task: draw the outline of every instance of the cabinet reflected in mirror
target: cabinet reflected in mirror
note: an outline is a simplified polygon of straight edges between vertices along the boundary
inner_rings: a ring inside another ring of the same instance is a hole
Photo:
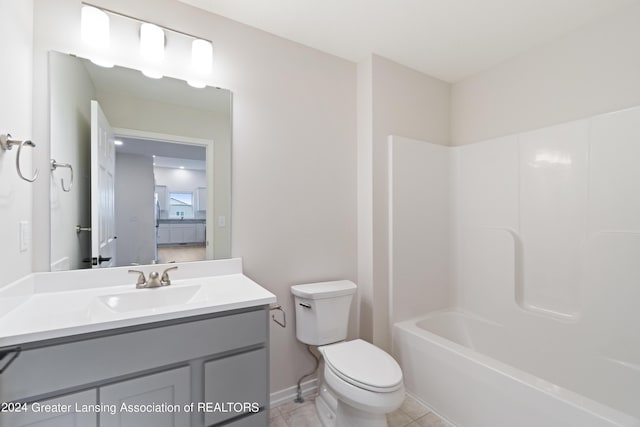
[[[51,271],[191,260],[229,258],[231,254],[230,216],[231,196],[231,93],[227,90],[209,87],[202,89],[191,88],[185,81],[167,78],[152,81],[138,71],[119,67],[109,69],[98,67],[87,60],[51,51],[49,57],[51,159],[73,165],[76,176],[73,191],[65,192],[61,185],[61,170],[51,171]],[[105,119],[92,129],[91,101],[95,101]],[[110,168],[100,163],[111,162],[104,151],[113,150],[113,173],[104,173]],[[76,231],[78,226],[92,231]],[[111,246],[109,255],[101,253]]]

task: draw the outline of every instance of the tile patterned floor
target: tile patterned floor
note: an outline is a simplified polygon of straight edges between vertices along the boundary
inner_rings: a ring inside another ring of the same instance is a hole
[[[271,409],[270,420],[270,427],[323,427],[316,413],[314,401],[315,396],[311,396],[302,403],[289,402]],[[441,419],[417,401],[409,396],[407,396],[401,407],[397,410],[387,415],[387,420],[389,427],[452,427],[450,424]]]

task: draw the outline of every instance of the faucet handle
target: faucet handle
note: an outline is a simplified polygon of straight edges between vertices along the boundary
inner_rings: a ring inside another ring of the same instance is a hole
[[[163,286],[167,286],[171,285],[171,283],[168,272],[171,270],[175,270],[178,269],[178,266],[174,266],[164,270],[161,277],[161,282]]]
[[[134,273],[138,274],[138,276],[136,284],[136,288],[140,288],[145,286],[146,280],[144,273],[144,272],[137,270],[128,270],[128,273]]]

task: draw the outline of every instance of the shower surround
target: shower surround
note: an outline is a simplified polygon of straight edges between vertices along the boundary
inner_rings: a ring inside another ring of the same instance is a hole
[[[640,426],[640,342],[636,326],[640,324],[640,128],[640,107],[638,107],[458,147],[445,147],[394,136],[389,138],[390,238],[390,305],[394,351],[405,372],[408,390],[459,427],[471,426],[520,425]]]

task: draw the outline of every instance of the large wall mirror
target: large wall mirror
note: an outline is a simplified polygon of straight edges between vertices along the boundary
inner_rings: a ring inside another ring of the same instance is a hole
[[[150,79],[138,71],[120,67],[102,68],[82,58],[50,51],[49,60],[51,160],[51,271],[225,258],[231,257],[231,117],[232,94],[227,90],[213,87],[195,88],[180,80],[170,78]]]

